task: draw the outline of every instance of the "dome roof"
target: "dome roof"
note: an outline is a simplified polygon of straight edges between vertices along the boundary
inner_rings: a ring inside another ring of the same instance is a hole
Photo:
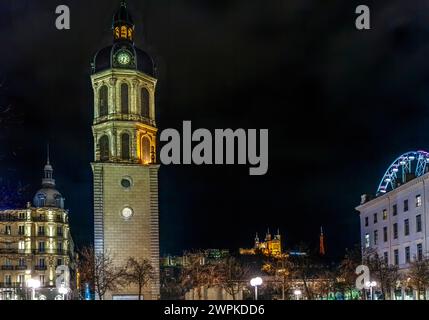
[[[132,70],[136,70],[146,74],[152,77],[155,77],[155,68],[153,60],[149,54],[135,46],[134,41],[135,33],[133,20],[127,8],[127,1],[121,1],[120,7],[113,17],[113,44],[98,51],[94,57],[91,65],[93,74],[114,68],[118,68]],[[120,51],[128,54],[131,58],[127,64],[123,65],[118,62],[119,55],[118,54]]]
[[[34,206],[39,208],[40,207],[49,207],[64,208],[64,199],[60,192],[54,188],[41,188],[35,195],[33,201]]]
[[[137,70],[146,74],[152,77],[155,77],[155,66],[153,61],[150,55],[144,51],[129,43],[116,43],[112,45],[104,48],[97,52],[94,58],[92,66],[93,73],[97,73],[105,70],[117,67],[119,68],[121,67],[115,65],[115,56],[118,51],[123,50],[127,50],[133,55],[134,59],[134,64],[127,67],[126,69],[130,69]]]
[[[53,178],[53,168],[49,160],[49,150],[48,155],[47,163],[44,168],[44,176],[42,180],[42,189],[37,191],[33,199],[33,203],[35,207],[39,208],[46,207],[54,207],[64,209],[64,199],[60,192],[56,189],[55,182]]]

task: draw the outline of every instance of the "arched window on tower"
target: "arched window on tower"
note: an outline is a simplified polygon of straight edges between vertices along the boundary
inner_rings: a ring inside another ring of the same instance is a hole
[[[130,135],[127,133],[125,133],[121,135],[121,156],[122,160],[130,160]]]
[[[110,154],[109,139],[107,135],[102,136],[99,141],[100,155],[100,160],[103,161],[108,161],[110,158]]]
[[[99,117],[103,117],[108,115],[108,87],[105,85],[104,85],[100,88],[99,95]]]
[[[150,141],[148,137],[147,138],[146,136],[142,138],[142,149],[141,147],[142,153],[142,160],[143,164],[149,164],[152,162]]]
[[[144,117],[149,118],[150,116],[150,104],[149,93],[147,89],[146,88],[142,88],[141,91],[141,115]]]
[[[125,83],[124,82],[121,86],[121,113],[124,114],[129,114],[129,86]]]

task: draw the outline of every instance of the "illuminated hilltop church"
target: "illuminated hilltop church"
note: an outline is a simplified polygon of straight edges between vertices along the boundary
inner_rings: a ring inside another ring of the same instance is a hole
[[[157,81],[153,59],[146,53],[135,46],[135,26],[127,7],[126,1],[122,1],[119,9],[114,16],[112,28],[113,43],[102,49],[95,55],[92,65],[92,74],[91,78],[94,94],[94,120],[93,124],[94,148],[94,160],[92,164],[94,184],[94,232],[95,250],[99,253],[110,252],[116,266],[123,266],[131,256],[140,261],[144,259],[149,261],[154,269],[154,279],[144,288],[143,295],[144,300],[160,299],[159,268],[158,166],[156,156],[157,130],[155,118],[155,93]],[[105,299],[122,300],[134,300],[138,298],[139,290],[137,286],[129,286],[106,294]]]
[[[269,229],[267,233],[264,241],[260,241],[258,234],[256,234],[254,248],[248,249],[240,249],[240,255],[251,255],[262,254],[266,256],[271,256],[278,257],[282,255],[282,248],[280,231],[273,237]]]
[[[249,249],[245,249],[241,248],[239,250],[240,255],[254,255],[261,254],[265,256],[275,257],[276,258],[301,255],[305,253],[299,252],[287,252],[283,250],[282,243],[282,238],[279,229],[276,235],[272,236],[269,229],[268,230],[264,241],[260,241],[260,239],[257,232],[254,242],[254,247]],[[321,228],[319,239],[319,256],[326,256],[326,249],[324,232],[322,226]]]

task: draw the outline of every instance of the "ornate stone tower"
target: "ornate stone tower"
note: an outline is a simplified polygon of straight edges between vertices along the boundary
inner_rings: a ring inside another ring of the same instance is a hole
[[[95,56],[92,66],[93,73],[91,77],[94,93],[94,120],[93,127],[95,160],[92,164],[94,185],[95,251],[100,252],[110,252],[118,266],[125,264],[129,257],[133,257],[139,260],[148,259],[154,268],[156,278],[143,290],[143,298],[147,300],[160,298],[159,279],[159,234],[158,189],[157,140],[157,131],[155,119],[155,92],[157,81],[154,74],[154,63],[149,55],[134,45],[134,23],[128,11],[126,2],[122,1],[119,9],[113,19],[113,44],[99,51]],[[105,299],[137,299],[138,288],[131,286],[121,291],[108,293]]]

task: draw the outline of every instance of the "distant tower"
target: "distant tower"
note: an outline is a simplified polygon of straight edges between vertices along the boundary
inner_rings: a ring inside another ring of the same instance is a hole
[[[325,243],[324,236],[323,227],[321,227],[320,239],[319,243],[320,241],[319,248],[319,253],[322,257],[323,256],[326,254],[325,247]]]
[[[272,237],[270,231],[270,229],[268,228],[265,241],[271,241]]]
[[[255,242],[255,249],[258,249],[259,248],[260,240],[258,234],[259,233],[256,233]]]
[[[274,237],[275,240],[281,240],[280,229],[278,229],[277,233]]]

